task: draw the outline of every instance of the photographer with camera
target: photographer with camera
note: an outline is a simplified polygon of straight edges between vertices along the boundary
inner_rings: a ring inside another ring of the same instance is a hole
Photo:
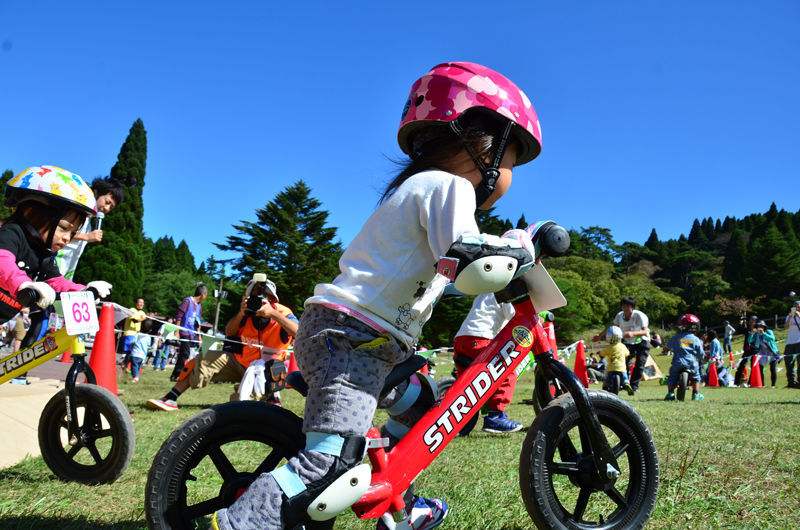
[[[289,308],[278,303],[275,284],[262,273],[256,273],[248,284],[238,312],[226,325],[225,332],[230,341],[226,341],[223,351],[210,351],[187,362],[174,387],[162,399],[149,399],[146,405],[149,409],[171,411],[178,409],[177,398],[189,388],[202,388],[213,382],[221,381],[238,383],[252,362],[264,358],[268,368],[268,372],[282,380],[286,371],[284,364],[285,353],[298,329],[298,321]]]
[[[786,366],[787,374],[788,387],[793,388],[800,388],[800,362],[797,360],[800,355],[800,301],[795,301],[789,311],[784,323],[784,328],[788,329],[788,335],[786,341],[784,353],[784,361]]]

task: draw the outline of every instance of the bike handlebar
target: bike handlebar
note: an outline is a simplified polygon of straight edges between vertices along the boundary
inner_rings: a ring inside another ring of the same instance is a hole
[[[35,306],[39,299],[39,292],[32,288],[28,287],[18,291],[16,299],[22,306],[31,308]],[[96,300],[100,299],[98,291],[95,288],[91,287],[85,290],[92,292]],[[56,299],[60,299],[60,293],[56,292]]]

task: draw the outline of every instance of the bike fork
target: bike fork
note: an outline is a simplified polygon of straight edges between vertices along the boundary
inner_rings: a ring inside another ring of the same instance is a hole
[[[96,384],[96,378],[94,372],[85,360],[85,352],[82,341],[77,337],[73,344],[73,351],[72,355],[73,363],[68,372],[65,381],[65,399],[67,418],[67,427],[69,444],[73,446],[78,444],[81,435],[77,417],[77,405],[75,395],[75,389],[77,382],[78,373],[84,373],[86,377],[86,382],[92,384]],[[84,424],[89,423],[89,418],[84,417]],[[88,407],[83,414],[90,414]],[[92,417],[92,421],[96,420]]]
[[[538,364],[545,373],[552,374],[556,380],[564,385],[574,401],[584,427],[581,438],[588,441],[601,484],[612,485],[620,475],[619,466],[603,430],[594,408],[589,398],[589,394],[575,374],[567,367],[553,357],[552,352],[548,351],[535,357]],[[537,388],[542,381],[546,382],[546,377],[542,374],[542,378],[537,378]]]

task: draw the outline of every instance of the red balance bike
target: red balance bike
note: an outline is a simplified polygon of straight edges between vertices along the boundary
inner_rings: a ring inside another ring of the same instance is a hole
[[[627,529],[644,527],[655,506],[659,482],[659,466],[654,440],[642,418],[627,402],[607,392],[586,390],[572,371],[554,358],[549,341],[535,313],[566,303],[542,265],[537,265],[496,294],[498,300],[513,303],[517,314],[460,377],[395,447],[386,452],[377,427],[368,432],[367,454],[370,466],[364,476],[350,478],[350,486],[359,487],[359,482],[370,481],[365,493],[349,506],[361,519],[376,518],[389,511],[401,518],[405,504],[402,495],[418,475],[437,457],[511,373],[522,370],[529,361],[529,351],[535,356],[535,394],[540,410],[525,436],[520,456],[519,475],[522,499],[531,518],[538,528],[578,528]],[[229,505],[261,474],[282,465],[306,445],[301,418],[289,411],[263,402],[232,402],[205,409],[181,425],[162,445],[149,472],[146,494],[146,515],[149,528],[192,528],[204,518]],[[333,528],[329,505],[314,502],[308,508],[305,528]],[[398,384],[426,362],[417,355],[391,372],[384,390]],[[554,398],[549,387],[554,379],[568,392]]]

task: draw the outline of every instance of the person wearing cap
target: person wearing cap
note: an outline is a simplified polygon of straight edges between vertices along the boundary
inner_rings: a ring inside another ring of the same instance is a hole
[[[173,411],[178,409],[177,398],[189,388],[202,388],[211,383],[221,381],[238,383],[251,363],[259,359],[283,361],[287,350],[298,330],[298,320],[289,308],[280,304],[275,285],[262,274],[257,274],[248,284],[238,312],[226,323],[225,332],[228,339],[222,351],[209,351],[186,363],[174,387],[162,399],[150,399],[146,404],[147,408],[155,410]]]
[[[764,320],[757,320],[755,327],[756,332],[749,337],[752,353],[758,355],[759,366],[762,381],[766,386],[766,381],[764,377],[764,365],[769,363],[771,375],[771,387],[775,388],[777,380],[777,372],[776,365],[780,357],[773,331],[769,329]]]
[[[759,319],[756,315],[752,315],[749,319],[743,342],[743,347],[742,358],[738,365],[734,380],[734,385],[737,386],[744,385],[743,378],[744,370],[751,365],[751,359],[754,354],[757,353],[753,348],[753,342],[752,337],[757,333],[756,329],[756,325]]]
[[[800,361],[797,360],[800,355],[800,301],[795,301],[792,306],[784,322],[784,328],[788,330],[788,334],[784,351],[784,361],[786,366],[787,374],[788,387],[793,388],[800,388]]]
[[[729,322],[728,320],[724,320],[724,336],[723,349],[724,353],[728,354],[732,353],[732,337],[736,330]]]

